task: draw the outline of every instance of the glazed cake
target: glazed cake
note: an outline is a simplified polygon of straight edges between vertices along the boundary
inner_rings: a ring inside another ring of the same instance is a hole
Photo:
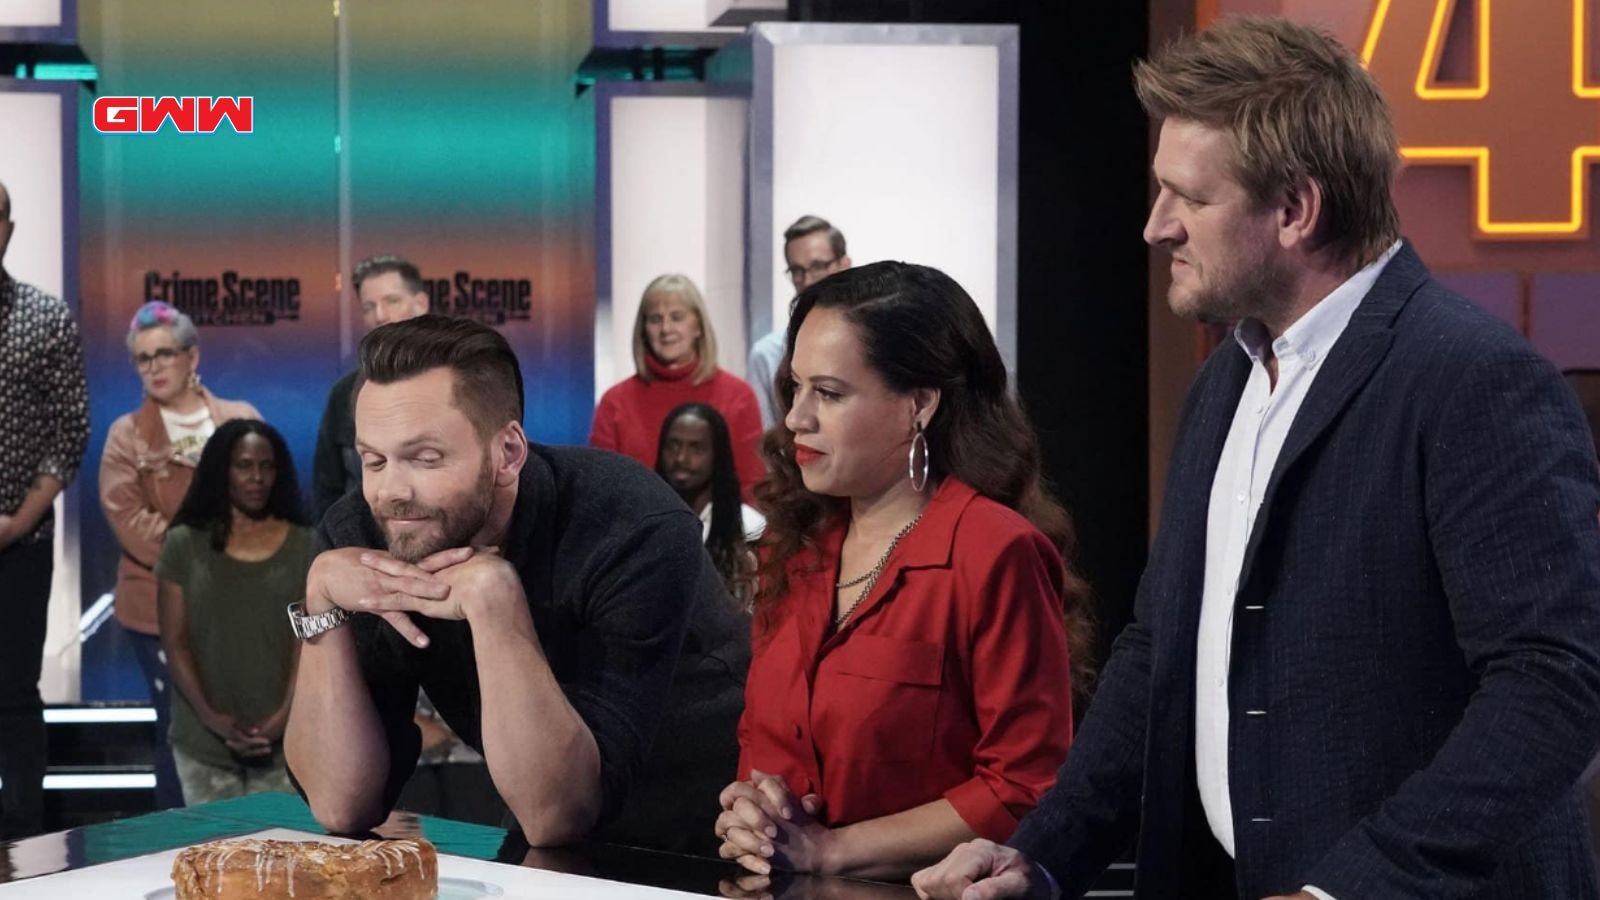
[[[438,892],[437,853],[432,844],[423,839],[373,840],[352,844],[246,839],[216,841],[184,849],[175,859],[172,871],[177,900],[356,900],[379,897],[396,900],[433,900]]]

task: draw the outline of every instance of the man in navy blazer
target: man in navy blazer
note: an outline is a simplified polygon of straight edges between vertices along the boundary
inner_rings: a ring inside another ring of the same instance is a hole
[[[1153,168],[1160,188],[1144,237],[1172,253],[1171,305],[1178,314],[1239,324],[1204,366],[1187,400],[1167,481],[1163,517],[1136,600],[1136,621],[1117,638],[1092,705],[1054,786],[1005,847],[977,840],[912,879],[923,898],[1077,897],[1136,837],[1138,898],[1550,898],[1597,897],[1577,779],[1600,745],[1600,502],[1594,450],[1578,405],[1556,370],[1513,331],[1434,281],[1400,233],[1390,193],[1397,148],[1382,95],[1352,55],[1326,35],[1279,19],[1232,19],[1173,45],[1135,72],[1141,103],[1163,125]]]

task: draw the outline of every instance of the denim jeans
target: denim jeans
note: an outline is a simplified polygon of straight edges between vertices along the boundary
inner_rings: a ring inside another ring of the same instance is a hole
[[[136,658],[146,682],[157,717],[157,731],[152,757],[156,778],[155,809],[181,808],[184,804],[179,778],[174,764],[170,742],[170,710],[172,683],[158,636],[144,634],[123,629],[134,650]]]

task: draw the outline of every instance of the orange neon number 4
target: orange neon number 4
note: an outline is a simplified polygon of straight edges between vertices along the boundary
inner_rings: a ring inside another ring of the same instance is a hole
[[[1437,78],[1444,40],[1459,0],[1377,0],[1361,56],[1391,103],[1403,158],[1410,164],[1470,165],[1475,176],[1476,235],[1488,238],[1562,238],[1587,236],[1589,164],[1600,159],[1600,84],[1591,83],[1587,66],[1588,0],[1475,0],[1475,76],[1467,83],[1442,83]]]

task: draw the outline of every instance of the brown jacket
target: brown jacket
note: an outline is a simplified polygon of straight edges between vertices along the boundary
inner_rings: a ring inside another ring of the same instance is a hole
[[[194,475],[194,465],[173,451],[157,404],[147,397],[140,409],[122,416],[112,424],[107,438],[100,469],[99,484],[102,507],[122,549],[114,598],[114,616],[129,630],[148,635],[159,634],[156,604],[156,580],[153,572],[168,525],[181,504]],[[260,418],[259,412],[248,403],[220,400],[201,387],[202,395],[216,426],[235,418]]]

